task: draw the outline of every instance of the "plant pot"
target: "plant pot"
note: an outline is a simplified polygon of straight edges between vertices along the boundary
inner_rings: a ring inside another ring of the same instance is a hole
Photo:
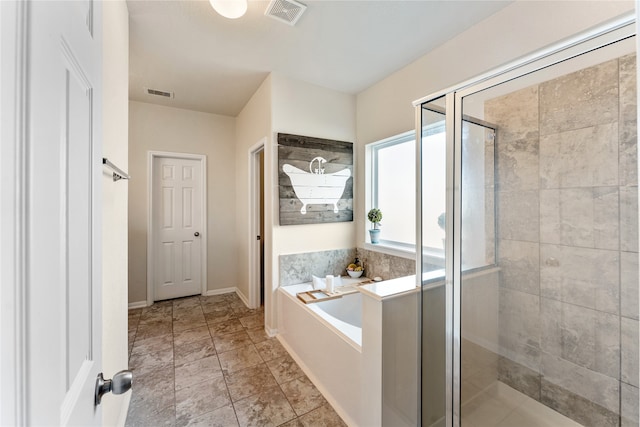
[[[380,229],[371,229],[369,230],[371,243],[375,244],[379,243],[379,241]]]

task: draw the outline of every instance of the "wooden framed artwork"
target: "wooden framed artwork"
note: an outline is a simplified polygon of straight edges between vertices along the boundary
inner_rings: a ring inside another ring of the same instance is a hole
[[[279,225],[311,224],[353,221],[353,143],[296,135],[277,133],[278,151],[279,185]]]

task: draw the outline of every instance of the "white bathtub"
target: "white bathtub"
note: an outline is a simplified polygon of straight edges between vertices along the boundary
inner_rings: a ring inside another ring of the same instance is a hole
[[[362,295],[358,292],[343,295],[341,298],[307,304],[300,301],[296,296],[297,293],[313,290],[312,284],[299,284],[280,288],[285,294],[302,307],[309,310],[317,319],[357,350],[361,352],[362,340]],[[353,280],[350,284],[348,280],[343,278],[343,287],[337,289],[352,289],[352,285],[360,281]]]
[[[365,426],[378,424],[369,417],[379,409],[379,402],[367,392],[373,388],[366,386],[372,376],[366,362],[367,343],[363,347],[363,296],[360,292],[344,295],[338,299],[306,304],[296,297],[296,293],[313,290],[311,283],[280,287],[278,291],[278,338],[312,381],[349,426]],[[355,279],[342,280],[345,285],[355,283]]]

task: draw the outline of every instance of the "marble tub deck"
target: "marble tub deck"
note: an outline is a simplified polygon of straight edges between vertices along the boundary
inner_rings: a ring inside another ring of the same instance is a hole
[[[248,310],[235,293],[205,297],[197,296],[156,303],[151,307],[129,310],[129,368],[134,372],[134,385],[126,426],[284,426],[288,427],[319,426],[347,426],[275,338],[269,338],[264,331],[264,309]]]

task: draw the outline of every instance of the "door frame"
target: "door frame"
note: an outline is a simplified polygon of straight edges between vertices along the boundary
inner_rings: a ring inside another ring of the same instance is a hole
[[[147,297],[146,302],[148,307],[154,303],[155,292],[154,285],[154,246],[155,240],[153,222],[153,186],[154,160],[157,158],[169,158],[191,160],[199,160],[201,167],[201,204],[202,208],[201,255],[201,294],[205,295],[207,291],[207,244],[208,240],[207,225],[208,221],[207,208],[207,160],[206,155],[201,154],[155,151],[148,151],[147,156],[147,184],[148,182],[147,201]]]
[[[1,106],[0,111],[0,138],[3,142],[0,146],[0,168],[3,178],[0,182],[0,254],[0,299],[9,303],[0,306],[0,402],[0,425],[26,425],[28,420],[27,346],[27,290],[29,286],[27,270],[28,196],[29,183],[28,166],[29,162],[28,125],[26,116],[28,85],[27,81],[28,57],[27,52],[28,2],[0,2],[1,40],[0,61],[3,65],[0,75]]]
[[[260,234],[260,177],[264,172],[260,167],[259,154],[265,152],[267,139],[264,137],[248,149],[249,190],[248,193],[249,201],[248,199],[249,213],[248,217],[249,225],[248,247],[249,267],[249,308],[254,309],[260,307],[260,245],[256,243],[256,237],[259,233],[262,241],[265,235]]]

